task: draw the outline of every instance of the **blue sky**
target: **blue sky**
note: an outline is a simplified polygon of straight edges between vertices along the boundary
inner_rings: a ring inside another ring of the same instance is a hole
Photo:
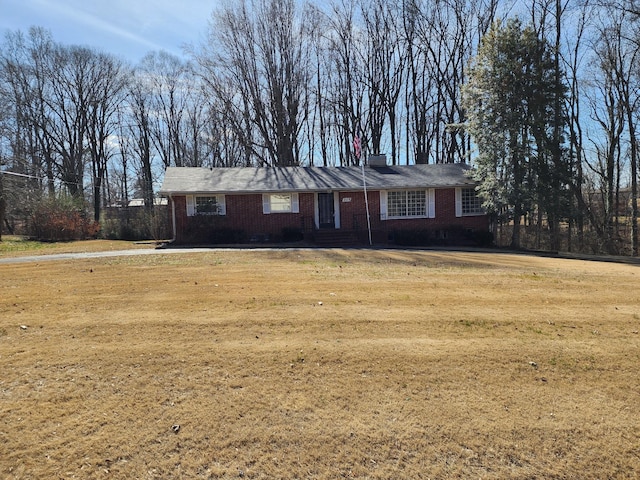
[[[4,37],[7,30],[21,30],[26,32],[30,26],[40,26],[52,31],[54,40],[66,44],[75,44],[94,47],[100,50],[120,56],[134,63],[138,62],[147,52],[162,49],[177,55],[182,55],[182,46],[187,43],[198,44],[205,34],[212,10],[219,4],[221,0],[0,0],[0,31]]]

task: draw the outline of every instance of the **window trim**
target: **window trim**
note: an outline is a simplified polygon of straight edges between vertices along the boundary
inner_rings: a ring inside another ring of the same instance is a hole
[[[187,213],[188,217],[200,215],[203,216],[226,216],[226,199],[224,194],[196,194],[192,195],[186,195]],[[218,211],[216,212],[197,212],[197,198],[205,198],[203,197],[215,198],[217,203]]]
[[[280,193],[276,192],[270,193],[264,193],[262,196],[263,210],[263,214],[295,214],[299,213],[299,194],[295,192],[284,192]],[[272,210],[272,204],[271,199],[273,195],[284,196],[290,196],[290,210]]]
[[[381,220],[413,219],[435,218],[435,189],[431,188],[426,189],[404,189],[384,190],[380,191],[380,216]],[[393,216],[389,215],[389,192],[402,192],[408,197],[409,193],[414,192],[424,192],[425,196],[425,215],[415,215]]]
[[[473,190],[477,198],[477,192],[474,187],[457,187],[456,190],[456,217],[471,216],[479,216],[487,214],[486,213],[480,202],[478,210],[465,211],[465,207],[463,199],[463,190]]]

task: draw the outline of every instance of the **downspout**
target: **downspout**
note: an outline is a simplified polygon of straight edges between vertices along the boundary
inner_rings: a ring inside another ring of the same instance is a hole
[[[171,203],[172,217],[172,229],[173,237],[171,238],[170,243],[174,243],[176,240],[177,234],[176,223],[176,219],[175,202],[172,195],[169,195],[169,199]]]

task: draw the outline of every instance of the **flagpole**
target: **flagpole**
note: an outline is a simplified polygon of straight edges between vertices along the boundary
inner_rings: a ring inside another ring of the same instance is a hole
[[[364,166],[364,162],[361,158],[362,148],[360,136],[356,133],[353,140],[354,153],[356,157],[360,163],[362,171],[363,185],[364,194],[365,200],[366,212],[368,231],[369,245],[372,246],[372,238],[370,216],[367,191],[365,171]]]
[[[372,241],[371,226],[368,199],[366,181],[365,171],[364,166],[364,161],[360,161],[361,165],[363,181],[363,187],[365,199],[367,222],[368,230],[369,246],[372,246]]]

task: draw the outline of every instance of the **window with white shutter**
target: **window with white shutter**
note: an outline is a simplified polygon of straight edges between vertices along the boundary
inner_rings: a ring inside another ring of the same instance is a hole
[[[381,220],[390,219],[413,218],[435,218],[435,189],[429,189],[427,190],[392,190],[380,192],[380,208]]]
[[[217,195],[187,195],[187,216],[201,215],[218,216],[226,215],[226,204],[224,195],[219,194]]]
[[[277,193],[272,194],[263,194],[263,214],[288,213],[299,213],[299,197],[298,193]]]

